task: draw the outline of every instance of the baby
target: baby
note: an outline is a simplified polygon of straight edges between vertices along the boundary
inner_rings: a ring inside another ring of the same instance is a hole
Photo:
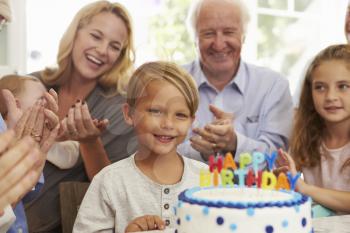
[[[46,91],[46,89],[39,79],[32,76],[14,75],[6,75],[0,79],[0,90],[6,89],[12,92],[15,98],[17,107],[24,113],[29,107],[33,106],[35,102],[43,96]],[[54,143],[49,151],[47,156],[47,160],[56,166],[62,169],[66,169],[70,168],[74,166],[79,156],[79,143],[74,141],[65,141],[63,142]],[[4,96],[0,93],[0,112],[4,119],[7,124],[10,121],[7,108],[5,102]],[[10,119],[13,121],[17,121],[19,119]]]

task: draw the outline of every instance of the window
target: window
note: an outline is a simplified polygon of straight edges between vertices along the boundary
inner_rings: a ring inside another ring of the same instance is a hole
[[[25,32],[26,32],[24,23],[25,19],[25,4],[20,0],[11,0],[11,4],[13,8],[12,15],[13,19],[11,23],[5,24],[0,32],[0,75],[11,73],[20,72],[25,72],[26,68],[26,64],[25,60],[26,58],[25,39],[26,37]]]
[[[251,15],[251,20],[242,53],[243,59],[249,62],[268,67],[285,75],[289,80],[292,93],[297,93],[297,87],[303,75],[303,71],[312,57],[323,48],[333,43],[345,43],[344,28],[345,13],[348,0],[245,0]],[[191,0],[144,0],[139,8],[140,0],[122,0],[118,1],[126,7],[132,15],[135,30],[137,66],[146,61],[162,59],[171,60],[183,64],[192,60],[195,56],[195,50],[193,44],[186,30],[185,19]],[[84,5],[94,0],[27,0],[27,44],[28,52],[27,71],[31,72],[55,63],[59,40],[75,13]]]

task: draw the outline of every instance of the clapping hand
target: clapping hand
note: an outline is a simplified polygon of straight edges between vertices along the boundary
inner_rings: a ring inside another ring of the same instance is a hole
[[[237,146],[237,140],[236,135],[234,131],[233,125],[233,121],[234,117],[232,113],[227,113],[210,104],[209,109],[215,117],[215,119],[212,123],[208,124],[203,128],[196,128],[192,131],[198,135],[191,137],[190,141],[193,148],[201,153],[202,157],[206,160],[208,159],[209,155],[222,150],[227,151],[234,151]]]
[[[59,120],[57,115],[58,109],[58,97],[56,92],[52,89],[48,92],[45,93],[43,97],[37,100],[34,105],[23,112],[16,104],[16,100],[11,91],[4,89],[2,93],[5,99],[6,106],[8,110],[7,119],[7,124],[8,128],[15,130],[17,139],[22,138],[27,135],[31,136],[34,140],[38,142],[42,151],[45,153],[50,149],[58,132],[59,126]]]
[[[146,216],[142,216],[135,219],[129,223],[125,230],[125,233],[130,232],[146,231],[155,230],[161,230],[165,229],[165,224],[164,222],[159,216],[155,215],[144,215]]]
[[[6,206],[16,202],[29,191],[36,183],[41,173],[40,165],[45,158],[44,154],[39,149],[36,142],[31,137],[27,136],[17,142],[14,131],[10,130],[0,135],[0,216],[5,207]]]
[[[87,142],[92,141],[97,139],[106,128],[108,124],[108,120],[106,119],[102,120],[92,119],[89,111],[88,106],[85,102],[78,101],[75,105],[70,108],[67,115],[61,122],[61,126],[58,138],[57,139],[58,141],[73,140],[81,142]]]

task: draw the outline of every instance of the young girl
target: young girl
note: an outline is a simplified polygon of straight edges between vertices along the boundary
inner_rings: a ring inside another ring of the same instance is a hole
[[[74,227],[74,232],[116,232],[120,233],[158,229],[162,229],[166,226],[175,227],[173,210],[178,194],[185,189],[199,184],[199,168],[205,168],[206,164],[183,157],[177,153],[177,146],[184,140],[193,120],[198,104],[198,93],[195,84],[190,75],[174,64],[166,62],[151,62],[143,65],[136,70],[130,81],[127,94],[127,102],[123,108],[124,117],[126,122],[134,127],[139,144],[138,151],[130,157],[109,166],[95,176],[82,202]]]
[[[296,163],[296,167],[302,170],[304,176],[305,182],[299,181],[297,188],[300,192],[312,197],[314,201],[338,213],[346,212],[350,214],[350,45],[334,45],[328,47],[319,53],[313,61],[307,71],[301,94],[299,108],[296,114],[295,124],[291,139],[290,150]],[[294,170],[294,162],[290,159],[292,171]]]
[[[46,89],[39,79],[31,76],[7,75],[0,79],[0,90],[6,89],[12,92],[15,98],[17,107],[23,112],[24,112],[30,107],[34,105],[36,101],[42,97],[46,91]],[[47,160],[58,167],[62,169],[70,168],[74,166],[79,156],[79,143],[75,141],[66,141],[53,144],[47,155]],[[19,119],[9,119],[7,112],[8,112],[3,95],[0,94],[0,112],[8,126],[9,121],[15,121],[11,123],[13,124]]]

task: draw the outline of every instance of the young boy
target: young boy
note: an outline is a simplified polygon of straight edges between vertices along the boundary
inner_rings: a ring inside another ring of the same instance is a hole
[[[127,102],[124,106],[123,111],[126,122],[134,127],[139,144],[138,151],[129,157],[105,168],[94,178],[82,202],[74,227],[73,232],[115,232],[119,233],[160,229],[164,229],[165,225],[171,228],[175,226],[175,218],[173,211],[179,193],[185,189],[199,185],[199,169],[208,166],[203,163],[183,157],[177,153],[177,147],[184,139],[194,119],[198,104],[198,92],[192,77],[175,64],[167,62],[151,62],[143,65],[136,70],[131,79],[128,87]]]

